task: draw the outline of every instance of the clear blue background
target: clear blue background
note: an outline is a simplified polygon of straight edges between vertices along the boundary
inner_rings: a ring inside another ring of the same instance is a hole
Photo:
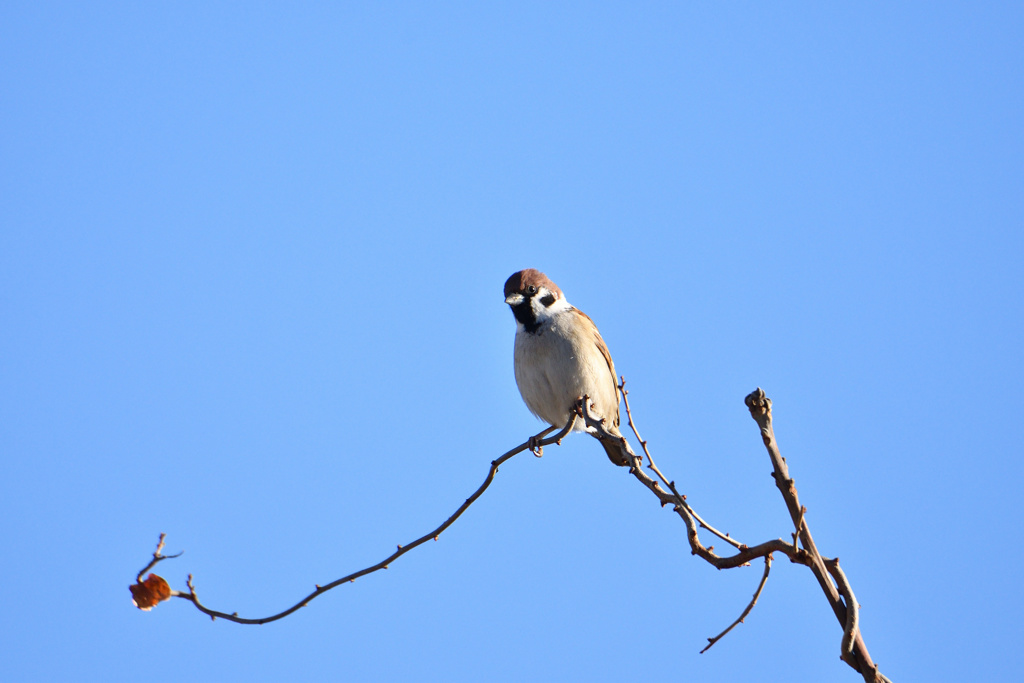
[[[697,652],[746,605],[761,568],[719,572],[689,555],[682,524],[584,436],[507,464],[488,493],[445,535],[374,575],[335,590],[284,621],[258,628],[211,621],[180,599],[140,613],[126,590],[163,531],[182,557],[157,569],[178,589],[190,571],[209,606],[257,617],[279,611],[319,584],[376,562],[445,519],[481,483],[490,460],[541,428],[521,403],[512,376],[513,319],[500,295],[505,277],[524,266],[544,269],[598,324],[632,390],[635,414],[662,467],[707,518],[747,543],[787,535],[791,527],[743,395],[761,385],[775,401],[776,428],[822,552],[841,557],[862,605],[863,633],[873,657],[895,681],[1017,680],[1021,621],[1021,389],[1024,384],[1024,11],[1018,3],[795,4],[387,3],[4,4],[0,12],[0,488],[0,660],[5,680],[200,681],[859,680],[839,659],[840,629],[809,573],[780,559],[753,615],[707,654]]]

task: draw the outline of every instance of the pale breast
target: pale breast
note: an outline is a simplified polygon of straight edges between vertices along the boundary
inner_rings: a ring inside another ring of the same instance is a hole
[[[596,411],[609,419],[610,424],[618,424],[618,396],[614,378],[608,361],[600,348],[603,344],[595,331],[568,326],[576,312],[566,312],[547,323],[536,333],[518,332],[515,341],[515,376],[520,393],[531,412],[550,424],[559,427],[564,426],[577,399],[588,394],[594,402]]]

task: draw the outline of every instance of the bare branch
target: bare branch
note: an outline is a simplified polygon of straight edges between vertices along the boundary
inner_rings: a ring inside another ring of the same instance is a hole
[[[143,569],[138,572],[136,583],[143,583],[143,575],[154,567],[163,560],[176,558],[182,555],[183,551],[173,555],[166,556],[161,553],[164,547],[166,534],[162,532],[159,537],[157,546],[153,554],[152,559]]]
[[[710,525],[693,510],[685,501],[685,496],[680,495],[676,489],[674,481],[669,481],[662,473],[656,464],[647,446],[647,441],[641,438],[632,416],[628,398],[628,392],[625,388],[625,376],[620,376],[619,388],[622,394],[623,400],[627,415],[627,421],[648,459],[650,469],[655,472],[663,484],[668,487],[676,497],[676,503],[687,507],[688,511],[699,524],[703,528],[737,548],[741,548],[743,544],[730,537],[728,533],[721,532]]]
[[[620,379],[628,421],[658,479],[654,480],[643,471],[642,459],[635,454],[625,439],[620,439],[621,452],[626,462],[631,464],[630,473],[656,495],[663,506],[670,504],[686,525],[691,552],[719,569],[745,565],[758,556],[767,558],[772,552],[783,552],[792,562],[807,566],[815,576],[844,629],[843,646],[844,660],[869,682],[884,680],[871,659],[857,626],[858,614],[849,615],[841,595],[846,599],[845,589],[853,596],[848,583],[839,590],[830,578],[831,570],[817,549],[806,520],[806,508],[800,505],[794,481],[790,476],[787,464],[779,452],[771,422],[771,402],[759,388],[744,399],[761,431],[762,438],[773,465],[773,477],[784,498],[794,524],[792,543],[776,540],[749,547],[712,528],[702,520],[677,490],[674,482],[665,477],[654,462],[645,440],[641,438],[633,420],[628,401],[624,377]],[[713,547],[705,547],[698,537],[698,523],[719,537],[728,540],[739,552],[731,556],[723,557],[713,553]],[[593,403],[585,396],[576,406],[588,429],[602,439],[612,437],[603,426],[601,416],[592,413]],[[841,571],[836,564],[836,583]],[[740,620],[749,613],[745,611]],[[752,610],[755,599],[749,606]]]
[[[450,526],[479,498],[492,482],[500,466],[517,454],[527,450],[538,450],[547,445],[559,443],[571,430],[577,418],[574,414],[564,428],[551,437],[543,438],[554,431],[555,427],[550,427],[494,460],[483,483],[451,516],[435,529],[405,545],[399,545],[396,551],[376,564],[344,576],[325,585],[316,585],[315,590],[294,605],[274,615],[260,618],[242,618],[236,613],[227,613],[209,608],[200,602],[195,589],[192,574],[187,579],[188,592],[173,591],[171,595],[188,600],[199,610],[214,619],[219,618],[242,624],[262,624],[279,620],[308,605],[312,600],[342,584],[354,581],[358,578],[388,567],[392,562],[413,549],[431,539],[437,540],[438,536]],[[156,556],[162,546],[164,536],[161,534],[161,543]],[[162,556],[150,565],[167,558]]]
[[[779,451],[772,426],[771,401],[759,387],[745,398],[745,402],[753,418],[760,428],[762,439],[773,466],[773,477],[785,501],[801,543],[813,560],[808,566],[818,581],[838,620],[844,627],[844,639],[848,620],[847,607],[840,598],[840,593],[829,577],[829,572],[824,560],[816,547],[805,518],[806,509],[800,505],[794,481],[789,475],[788,465]],[[874,682],[880,677],[858,629],[852,632],[853,643],[851,655],[843,659],[862,675],[865,681]]]
[[[335,587],[388,567],[392,562],[431,538],[435,540],[479,498],[492,482],[500,465],[526,449],[541,457],[544,445],[557,444],[570,432],[578,419],[582,419],[587,431],[607,443],[618,443],[623,461],[629,464],[629,472],[657,497],[662,506],[670,505],[684,523],[691,552],[718,569],[748,566],[755,558],[764,558],[764,571],[752,598],[738,618],[718,635],[708,639],[708,644],[701,652],[705,652],[744,620],[755,606],[766,584],[775,551],[784,554],[791,562],[808,567],[818,581],[843,628],[840,657],[871,683],[890,683],[871,660],[859,629],[859,608],[851,586],[837,559],[824,558],[818,551],[807,523],[807,509],[800,504],[795,485],[775,440],[771,419],[771,402],[760,388],[748,395],[745,402],[758,426],[773,466],[773,477],[785,501],[793,522],[792,542],[776,539],[749,546],[712,527],[690,505],[671,480],[666,477],[655,462],[646,441],[642,439],[633,418],[624,379],[619,380],[628,422],[647,459],[647,467],[657,478],[653,478],[645,471],[643,458],[634,452],[625,438],[606,429],[604,417],[593,412],[594,405],[586,395],[578,401],[570,421],[553,436],[547,436],[557,428],[549,427],[493,461],[484,482],[451,516],[435,529],[397,550],[376,564],[344,576],[323,586],[317,585],[314,591],[289,608],[268,617],[250,619],[208,608],[199,601],[191,573],[187,580],[188,592],[171,591],[163,579],[151,574],[144,584],[142,576],[160,562],[180,555],[162,556],[165,534],[161,535],[152,559],[138,575],[132,593],[140,609],[147,609],[171,596],[189,600],[197,609],[211,617],[244,624],[262,624],[284,618]],[[713,546],[705,546],[698,535],[701,528],[728,543],[736,553],[724,556],[716,554]]]
[[[724,569],[747,565],[752,560],[772,552],[784,553],[791,561],[801,564],[808,564],[811,560],[810,556],[803,550],[780,539],[770,541],[751,547],[741,543],[734,546],[740,551],[732,556],[719,556],[713,552],[713,548],[704,546],[698,536],[698,523],[691,507],[682,495],[675,491],[666,491],[659,482],[650,477],[641,466],[641,459],[634,453],[625,438],[619,440],[622,455],[631,465],[629,472],[660,499],[662,506],[671,505],[687,526],[687,537],[693,554],[697,555],[717,568]],[[605,427],[601,417],[592,413],[592,403],[587,396],[577,403],[577,411],[582,417],[587,428],[603,439],[616,439]]]
[[[709,644],[699,652],[702,654],[708,650],[736,626],[744,621],[751,611],[759,598],[768,578],[771,566],[772,558],[771,552],[764,556],[764,571],[758,586],[752,598],[740,616],[722,632],[716,636],[708,639]]]
[[[825,561],[826,566],[836,582],[839,592],[843,596],[847,609],[847,614],[841,646],[840,658],[855,667],[854,646],[854,640],[859,634],[859,606],[845,574],[839,565],[839,558]]]

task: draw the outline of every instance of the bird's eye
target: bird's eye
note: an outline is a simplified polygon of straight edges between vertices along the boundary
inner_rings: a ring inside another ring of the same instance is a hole
[[[527,290],[530,295],[536,294],[537,290],[537,287],[533,285],[529,285],[531,286],[528,286]]]

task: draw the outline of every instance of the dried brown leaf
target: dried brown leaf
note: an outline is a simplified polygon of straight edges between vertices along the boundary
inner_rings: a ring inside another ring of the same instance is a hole
[[[166,580],[156,574],[150,573],[146,580],[130,586],[133,602],[139,610],[150,611],[157,603],[167,600],[171,597],[171,590]]]

